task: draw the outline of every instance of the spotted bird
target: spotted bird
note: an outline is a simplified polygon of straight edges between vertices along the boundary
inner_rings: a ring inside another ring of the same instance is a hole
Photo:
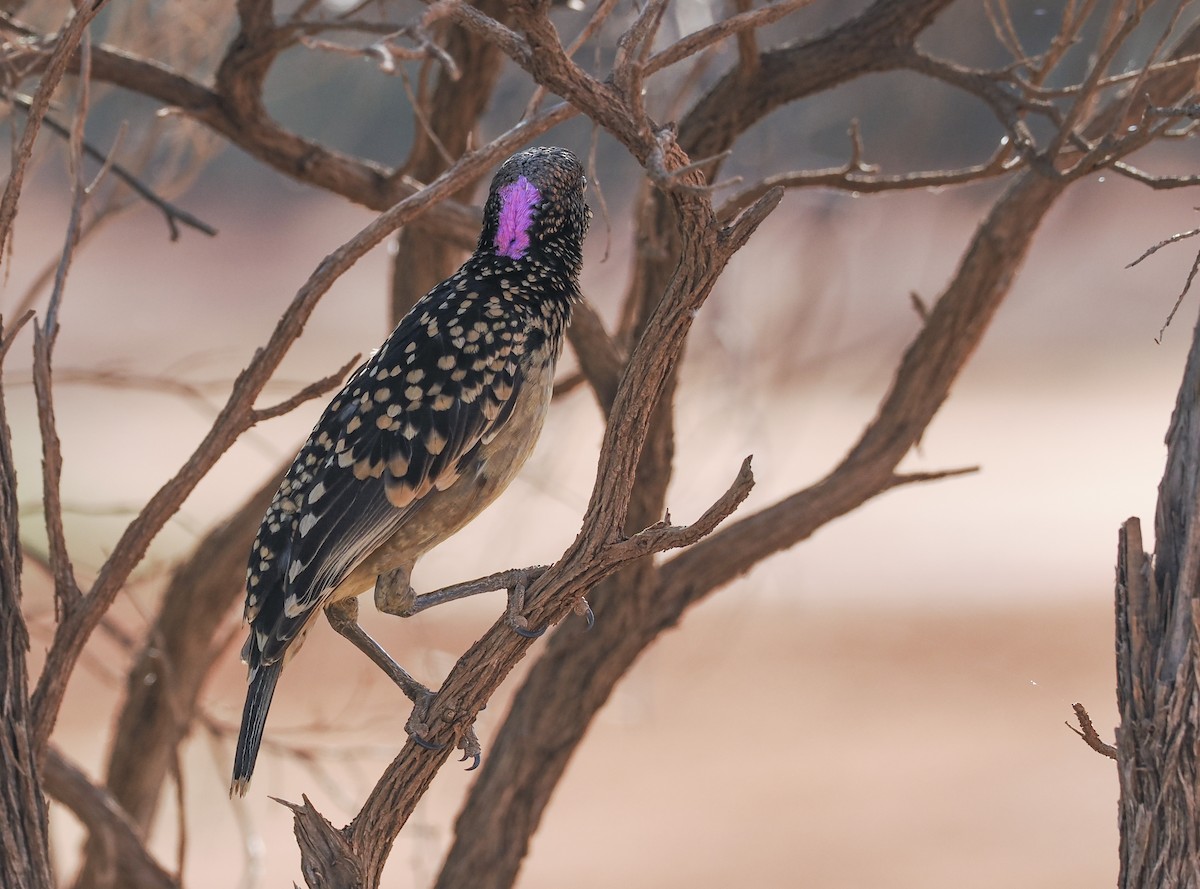
[[[254,769],[270,704],[285,661],[298,650],[316,615],[324,609],[331,624],[372,658],[420,706],[432,694],[397,665],[357,624],[357,596],[375,586],[378,607],[403,616],[420,610],[408,579],[416,559],[466,525],[505,489],[533,450],[550,402],[554,372],[574,302],[578,300],[583,241],[591,215],[583,196],[587,181],[577,157],[563,148],[535,147],[512,156],[496,172],[487,197],[478,247],[464,265],[420,300],[328,405],[282,482],[262,522],[249,558],[245,615],[251,629],[243,654],[249,668],[249,684],[236,750],[231,792],[243,796]]]

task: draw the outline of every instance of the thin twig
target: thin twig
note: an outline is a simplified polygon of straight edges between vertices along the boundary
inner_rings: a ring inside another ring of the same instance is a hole
[[[112,152],[103,152],[85,139],[82,150],[89,157],[110,167],[112,174],[127,185],[144,200],[159,210],[163,215],[168,225],[171,241],[176,241],[180,236],[179,224],[192,228],[212,238],[218,234],[217,229],[159,195],[149,186],[144,183],[130,170],[112,160]],[[63,138],[70,138],[70,130],[47,113],[41,122],[50,130]],[[22,95],[9,94],[4,97],[13,105],[29,113],[32,109],[32,100]]]
[[[724,493],[693,523],[683,526],[671,525],[669,516],[663,521],[611,545],[604,555],[609,558],[626,560],[657,552],[690,546],[711,533],[720,523],[733,514],[754,487],[754,475],[751,467],[752,457],[748,455],[743,461],[733,481]]]
[[[1063,723],[1081,738],[1094,750],[1102,755],[1114,760],[1118,760],[1118,752],[1117,748],[1105,742],[1100,738],[1088,713],[1081,703],[1073,703],[1072,708],[1080,726],[1078,730],[1068,722]]]
[[[1123,161],[1116,161],[1110,167],[1119,174],[1156,190],[1166,190],[1200,185],[1200,175],[1180,175],[1176,176],[1166,175],[1160,176],[1148,173]]]
[[[28,309],[20,315],[16,323],[0,337],[0,363],[5,358],[15,339],[22,329],[36,314],[33,309]],[[3,319],[0,315],[0,331],[3,331]]]
[[[340,383],[352,369],[358,365],[362,358],[361,354],[357,354],[335,372],[306,386],[291,396],[278,403],[267,408],[252,410],[251,419],[254,424],[289,413],[300,405],[329,391]]]
[[[1200,270],[1200,251],[1198,251],[1194,259],[1182,289],[1178,295],[1167,317],[1155,338],[1155,343],[1161,343],[1165,331],[1172,322]],[[1200,227],[1190,231],[1176,234],[1159,242],[1148,249],[1136,259],[1126,265],[1127,269],[1135,266],[1164,247],[1195,236],[1200,234]]]
[[[48,110],[52,96],[76,53],[85,30],[90,23],[103,8],[107,0],[94,0],[90,3],[84,2],[72,14],[65,27],[60,30],[52,53],[30,103],[27,119],[18,144],[12,154],[13,159],[9,177],[0,200],[0,264],[4,261],[26,172],[41,125]]]
[[[693,33],[650,56],[645,63],[645,74],[648,76],[700,52],[732,36],[771,24],[812,3],[814,0],[783,0],[757,9],[737,14]]]
[[[994,156],[985,163],[953,170],[923,171],[890,175],[855,172],[852,162],[841,167],[807,171],[794,171],[770,176],[735,194],[721,206],[720,215],[728,219],[772,188],[781,187],[789,189],[808,188],[826,188],[865,194],[933,188],[974,183],[1014,172],[1022,168],[1026,162],[1015,156],[1008,145],[1003,145]]]

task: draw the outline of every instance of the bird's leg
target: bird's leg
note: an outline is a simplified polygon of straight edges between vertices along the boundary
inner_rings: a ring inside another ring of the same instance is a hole
[[[329,603],[324,609],[327,619],[333,628],[367,655],[401,690],[415,706],[404,728],[414,742],[425,749],[436,750],[444,746],[427,741],[428,726],[425,717],[436,693],[417,680],[395,661],[358,623],[358,601],[355,596]],[[468,771],[478,767],[481,756],[481,748],[473,727],[467,728],[458,745],[464,752],[464,759],[474,758],[473,764]]]
[[[435,693],[418,681],[393,659],[358,623],[358,601],[354,596],[330,603],[324,608],[325,614],[332,627],[369,657],[400,689],[415,706],[405,729],[420,746],[430,749],[438,749],[438,745],[434,745],[424,739],[423,735],[427,730],[424,719]]]
[[[386,573],[378,575],[375,586],[374,599],[377,608],[382,612],[402,617],[409,617],[429,606],[416,607],[418,598],[410,583],[410,566],[401,566]]]
[[[537,631],[530,630],[527,620],[522,615],[527,586],[543,574],[547,566],[536,566],[499,572],[471,581],[453,585],[418,596],[411,587],[409,568],[403,566],[378,577],[375,589],[375,602],[378,609],[386,613],[404,617],[412,616],[432,606],[482,593],[504,589],[508,590],[508,606],[506,610],[506,620],[517,633],[528,638],[535,638],[545,632],[545,627]]]
[[[521,613],[524,609],[524,598],[528,583],[536,579],[546,569],[528,569],[520,572],[515,572],[518,576],[512,578],[511,583],[507,587],[507,595],[508,599],[505,617],[509,625],[517,634],[527,638],[537,638],[544,634],[549,625],[544,626],[537,630],[531,630],[528,621]]]
[[[349,640],[372,660],[401,690],[415,705],[427,704],[434,692],[418,681],[393,659],[358,623],[358,601],[354,596],[330,603],[324,610],[329,623],[338,633]]]

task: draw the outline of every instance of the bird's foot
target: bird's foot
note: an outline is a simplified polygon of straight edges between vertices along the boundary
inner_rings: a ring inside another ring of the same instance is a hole
[[[482,749],[473,725],[472,724],[464,733],[457,746],[464,752],[460,761],[473,760],[471,765],[467,767],[465,771],[472,771],[478,768],[481,762],[482,754]]]
[[[427,750],[439,750],[444,748],[444,744],[435,743],[427,739],[430,729],[427,721],[429,708],[435,696],[433,692],[427,689],[425,694],[414,700],[413,710],[405,726],[406,731],[415,744]]]
[[[429,740],[430,727],[427,721],[429,709],[436,694],[431,691],[414,705],[413,711],[405,726],[406,731],[414,743],[421,748],[432,751],[442,750],[447,745]],[[467,767],[466,771],[473,771],[479,767],[482,757],[482,748],[473,725],[467,727],[456,746],[464,752],[460,761],[472,760],[472,764]]]
[[[586,630],[591,630],[595,623],[595,615],[586,599],[581,596],[576,601],[573,607],[573,611],[576,615],[583,616],[586,621]]]
[[[537,638],[544,634],[548,628],[549,623],[537,629],[531,628],[527,619],[521,613],[524,608],[525,595],[528,584],[536,579],[547,569],[543,566],[536,566],[532,568],[522,569],[514,572],[512,582],[508,589],[508,603],[506,611],[506,620],[510,627],[520,636],[531,639]]]

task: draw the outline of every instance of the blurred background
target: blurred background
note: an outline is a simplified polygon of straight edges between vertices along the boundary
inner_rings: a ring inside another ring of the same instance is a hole
[[[1149,541],[1167,426],[1196,314],[1194,296],[1156,342],[1195,255],[1186,243],[1129,270],[1124,267],[1154,243],[1195,225],[1194,197],[1100,176],[1076,186],[1052,213],[986,340],[905,468],[930,471],[978,465],[976,474],[893,491],[768,562],[691,613],[626,676],[561,783],[521,875],[520,887],[682,886],[1096,887],[1116,880],[1116,771],[1064,726],[1079,700],[1109,741],[1115,721],[1112,609],[1117,528],[1128,516],[1142,516]],[[176,470],[207,430],[234,377],[319,260],[374,218],[371,212],[297,184],[170,118],[160,121],[149,163],[179,162],[176,201],[221,231],[169,243],[161,217],[143,206],[117,217],[85,245],[70,272],[55,363],[67,520],[77,572],[86,581],[139,506]],[[959,188],[877,196],[793,191],[722,277],[692,336],[679,394],[678,469],[669,502],[673,518],[691,520],[725,487],[751,452],[758,481],[745,515],[823,476],[872,417],[900,355],[920,326],[910,295],[934,302],[1003,181]],[[368,662],[320,626],[279,687],[260,770],[245,802],[225,798],[233,739],[244,693],[238,613],[229,614],[229,649],[204,698],[209,725],[184,748],[185,807],[168,795],[153,846],[164,862],[176,861],[179,819],[186,823],[185,874],[190,885],[281,885],[301,880],[289,813],[268,798],[309,796],[331,820],[348,819],[402,741],[408,706]],[[983,162],[1003,132],[972,100],[908,75],[865,78],[771,116],[740,142],[726,172],[748,176],[845,163],[850,121],[860,121],[866,160],[894,173]],[[537,450],[518,482],[480,520],[421,562],[414,581],[425,590],[508,567],[553,561],[574,537],[591,489],[602,423],[583,387],[557,402]],[[359,60],[301,50],[284,55],[271,77],[268,103],[281,122],[345,150],[395,164],[412,137],[402,85]],[[254,429],[222,460],[162,535],[114,612],[115,625],[142,634],[171,565],[299,448],[324,400]],[[329,292],[268,392],[280,397],[376,346],[387,333],[387,249],[376,249]],[[434,685],[504,608],[500,594],[399,620],[365,609],[368,629],[421,679]],[[636,166],[603,134],[597,171],[609,218],[597,212],[586,250],[584,292],[606,319],[616,318],[628,270]],[[95,776],[101,768],[130,653],[111,634],[97,634],[75,678],[55,738]],[[45,134],[40,163],[24,196],[2,303],[11,307],[59,252],[70,200],[62,146]],[[421,887],[433,881],[471,775],[445,768],[397,843],[385,883]],[[30,550],[41,551],[39,462],[25,334],[5,366]],[[921,41],[927,51],[986,66],[1007,61],[976,4],[958,3]],[[143,127],[154,106],[112,90],[99,92],[88,137],[110,145],[124,122]],[[26,596],[37,660],[53,629],[48,580],[28,563]],[[817,3],[767,32],[772,43],[814,33],[847,15],[848,4]],[[508,67],[483,136],[507,129],[528,96]],[[1061,5],[1013,4],[1018,26],[1030,40],[1052,33]],[[1192,173],[1194,149],[1176,142],[1137,159],[1152,172]],[[711,21],[721,8],[680,2],[669,25],[683,34]],[[56,806],[57,853],[68,874],[82,834]],[[591,128],[575,120],[539,141],[589,152]],[[478,723],[484,751],[519,680],[514,676]]]

